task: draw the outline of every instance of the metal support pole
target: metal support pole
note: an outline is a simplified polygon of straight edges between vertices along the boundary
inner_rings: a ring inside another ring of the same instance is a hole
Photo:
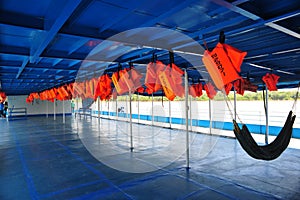
[[[185,108],[186,120],[186,168],[188,169],[190,168],[189,163],[189,131],[188,127],[189,129],[188,116],[189,109],[188,102],[188,79],[187,72],[185,69],[185,106],[186,110]]]
[[[116,115],[115,119],[118,120],[118,104],[117,95],[115,101],[116,111]]]
[[[76,98],[76,110],[74,111],[75,117],[76,118],[78,111],[78,98]]]
[[[192,106],[192,97],[191,95],[189,99],[190,100],[189,109],[190,107],[189,111],[190,115],[190,129],[192,132],[192,108],[191,110]]]
[[[152,92],[152,119],[151,117],[152,121],[152,127],[154,124],[154,104],[153,100],[154,102],[153,94]]]
[[[172,118],[171,113],[171,102],[169,99],[169,127],[171,130],[172,126],[172,119],[171,116]]]
[[[137,96],[138,110],[138,122],[139,124],[140,116],[140,107],[139,102],[140,104],[139,99],[139,93]]]
[[[100,120],[101,118],[102,106],[102,101],[100,101]]]
[[[49,112],[48,99],[46,102],[46,118],[50,117],[49,116]]]
[[[265,100],[266,100],[265,104],[266,108],[265,107],[266,114],[265,112],[266,116],[266,126],[265,139],[265,143],[268,144],[269,127],[269,123],[268,108],[268,90],[266,86],[266,96]]]
[[[131,91],[129,91],[129,105],[130,119],[130,143],[131,147],[130,148],[131,152],[132,152],[134,148],[133,145],[133,139],[132,124],[132,104]]]
[[[65,124],[65,109],[64,100],[62,101],[63,107],[63,124]]]
[[[236,91],[234,87],[234,120],[236,121],[237,112],[236,111],[236,106],[237,108],[236,103]]]
[[[99,96],[97,100],[98,106],[98,124],[100,124],[100,98]]]
[[[212,113],[211,104],[211,100],[209,97],[209,134],[212,134],[212,114],[211,111]]]
[[[110,119],[110,98],[108,101],[108,119]]]
[[[56,120],[56,99],[54,99],[54,120]]]
[[[128,96],[126,94],[126,121],[128,121]]]

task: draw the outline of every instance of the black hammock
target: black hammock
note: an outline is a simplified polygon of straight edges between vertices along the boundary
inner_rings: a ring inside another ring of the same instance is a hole
[[[290,141],[290,139],[292,135],[293,126],[296,116],[297,115],[294,115],[292,111],[290,111],[285,123],[279,134],[273,142],[269,144],[261,146],[258,145],[251,135],[250,131],[244,123],[241,130],[239,126],[235,120],[233,120],[234,128],[234,133],[240,144],[245,151],[252,157],[258,159],[267,160],[271,160],[275,159],[280,156],[282,152],[286,149]]]

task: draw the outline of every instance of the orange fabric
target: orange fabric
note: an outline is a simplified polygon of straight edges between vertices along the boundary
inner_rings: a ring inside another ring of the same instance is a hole
[[[153,92],[156,92],[162,89],[162,84],[160,78],[158,78],[159,74],[165,70],[166,66],[167,65],[165,65],[160,61],[156,61],[155,66],[154,64],[155,68],[156,76],[156,81],[155,83]]]
[[[203,96],[202,95],[202,89],[203,91],[202,83],[198,83],[197,85],[196,83],[196,87],[197,97]]]
[[[276,86],[280,77],[281,76],[274,75],[276,74],[271,74],[267,73],[262,79],[266,85],[269,91],[277,91],[277,86]]]
[[[227,53],[228,56],[231,61],[231,62],[235,68],[236,71],[239,72],[242,70],[240,68],[244,58],[247,54],[247,52],[243,52],[238,49],[227,44],[222,44]]]
[[[185,93],[184,88],[182,84],[183,82],[182,77],[184,73],[179,67],[172,63],[171,73],[170,75],[172,79],[173,83],[173,88],[172,88],[174,91],[176,96],[178,96],[183,97]],[[171,65],[166,66],[168,67]]]
[[[85,83],[83,82],[75,82],[73,86],[74,94],[75,97],[82,98],[84,99],[85,97]]]
[[[85,83],[85,92],[84,97],[87,98],[93,98],[93,90],[92,85],[90,80],[87,80],[83,83]]]
[[[176,96],[173,90],[174,86],[172,82],[173,82],[170,75],[170,71],[169,70],[165,70],[165,71],[159,73],[158,78],[159,76],[160,82],[161,84],[166,97],[170,100],[173,101]]]
[[[238,79],[240,80],[236,80],[234,83],[234,87],[237,93],[241,95],[244,95],[244,79]]]
[[[196,84],[194,84],[190,85],[189,89],[189,93],[192,97],[197,98],[195,97],[200,97],[202,94],[202,84],[200,83]]]
[[[123,69],[118,72],[115,72],[112,76],[112,80],[116,90],[119,95],[121,95],[129,91],[128,85],[130,87],[133,87],[133,85],[132,81],[129,80],[129,76],[126,70],[127,69]]]
[[[210,99],[213,99],[217,93],[217,92],[212,84],[208,82],[208,83],[205,84],[204,87],[205,90],[207,95]]]
[[[29,97],[26,98],[26,103],[32,103],[34,99],[34,98],[31,94],[27,96]]]
[[[224,88],[226,95],[228,95],[231,90],[233,86],[233,84],[231,83],[227,83],[229,84],[226,84]]]
[[[141,87],[143,86],[139,87],[135,90],[139,93],[144,93],[144,91],[145,91],[143,87]]]
[[[219,90],[223,89],[225,85],[236,80],[241,78],[238,73],[239,71],[240,73],[240,66],[244,57],[246,54],[246,52],[242,52],[228,45],[223,45],[225,44],[218,43],[216,47],[214,48],[212,52],[210,52],[206,50],[202,59],[203,62],[212,79],[216,86]]]
[[[69,99],[69,94],[65,87],[66,86],[62,86],[57,89],[57,90],[59,98],[58,100],[65,100]]]
[[[34,99],[39,99],[39,94],[37,93],[31,93],[31,95],[32,95]]]
[[[158,90],[162,89],[161,82],[160,84],[160,80],[158,77],[159,73],[163,71],[165,69],[165,65],[160,61],[156,61],[156,63],[150,62],[147,66],[147,68],[145,80],[145,85],[147,89],[146,90],[148,94],[152,94],[154,92],[158,91]]]
[[[145,85],[147,89],[148,94],[149,94],[153,93],[156,81],[156,74],[154,66],[155,64],[152,62],[150,62],[147,66],[147,68],[145,80]]]
[[[100,87],[96,89],[100,91],[100,99],[103,100],[108,100],[110,99],[112,95],[112,91],[111,84],[112,81],[107,74],[103,75],[99,78],[98,87]]]
[[[1,90],[0,95],[0,103],[5,101],[7,97],[4,91],[3,93]]]
[[[142,86],[141,82],[140,81],[143,76],[143,75],[134,68],[133,68],[129,71],[130,73],[130,77],[134,85],[134,88],[132,89],[136,90]]]
[[[194,84],[193,84],[189,86],[189,95],[190,95],[195,98],[197,97],[197,93],[196,89],[197,91],[197,86]]]

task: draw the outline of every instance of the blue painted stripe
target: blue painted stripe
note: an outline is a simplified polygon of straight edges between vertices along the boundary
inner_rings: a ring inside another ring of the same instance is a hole
[[[88,186],[94,185],[100,183],[104,181],[102,180],[98,180],[94,181],[86,183],[81,184],[71,187],[60,190],[59,190],[49,193],[41,195],[39,196],[42,198],[47,198],[52,197],[59,194],[73,190]]]
[[[31,199],[36,200],[40,199],[38,194],[34,186],[33,180],[26,163],[24,155],[20,144],[18,140],[15,132],[13,133],[17,149],[22,166],[24,174],[25,174],[25,178],[27,185],[31,198]]]
[[[233,123],[231,122],[216,121],[212,121],[212,127],[215,128],[225,130],[233,130]],[[265,125],[253,124],[247,124],[247,126],[251,133],[261,134],[265,134],[266,127]],[[198,127],[210,128],[209,127],[209,120],[201,120],[193,119],[192,121],[192,125]],[[283,127],[275,126],[269,126],[269,135],[276,136],[278,135],[282,128]],[[169,117],[159,116],[154,116],[154,121],[156,122],[169,123],[170,119]],[[186,119],[182,118],[171,117],[171,123],[174,124],[185,125],[185,120]],[[292,138],[296,138],[300,139],[300,128],[293,128],[293,131]],[[152,116],[150,115],[140,115],[139,119],[142,120],[148,121],[152,121]],[[101,115],[105,115],[116,116],[116,112],[113,112],[101,111]],[[118,117],[124,117],[122,118],[130,117],[125,113],[118,113]],[[138,115],[136,114],[132,114],[132,118],[134,119],[138,119]],[[98,111],[95,112],[98,113]]]

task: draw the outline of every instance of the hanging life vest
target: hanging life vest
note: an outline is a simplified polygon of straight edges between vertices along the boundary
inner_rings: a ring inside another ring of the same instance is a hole
[[[269,91],[277,91],[277,86],[276,86],[280,77],[280,76],[273,74],[271,74],[267,73],[262,79],[266,85]]]
[[[246,52],[242,52],[239,50],[229,45],[218,43],[216,47],[210,53],[207,49],[204,53],[202,60],[215,85],[219,90],[223,89],[225,85],[236,80],[241,78],[238,73],[240,72],[240,67],[242,63],[243,58],[245,57],[247,53]]]
[[[228,95],[231,90],[233,86],[233,84],[231,83],[227,83],[229,84],[226,84],[224,88],[226,95]]]
[[[165,70],[166,66],[160,61],[156,61],[154,64],[154,62],[150,62],[147,66],[146,76],[145,78],[145,82],[144,82],[147,89],[146,90],[148,94],[153,94],[151,93],[156,92],[162,89],[162,86],[159,78],[159,74]]]
[[[159,73],[158,77],[160,81],[162,87],[166,97],[171,101],[173,101],[176,96],[175,92],[174,91],[174,85],[173,81],[171,77],[171,73],[169,69],[170,68],[168,64],[167,69]]]
[[[203,90],[202,85],[203,84],[199,83],[197,84],[191,84],[189,88],[189,93],[192,97],[197,98],[195,97],[200,97],[202,94],[202,88]]]
[[[4,102],[5,101],[7,97],[5,92],[0,91],[0,103]]]
[[[173,90],[176,96],[183,97],[185,94],[184,88],[182,84],[183,82],[182,77],[184,73],[183,69],[182,71],[178,66],[176,66],[173,62],[171,66],[171,64],[167,65],[171,68],[171,77],[173,82],[173,86],[174,86]]]
[[[245,92],[244,87],[244,79],[239,79],[234,82],[234,87],[238,95],[239,94],[243,96],[244,94],[244,90]]]
[[[210,82],[209,82],[205,84],[204,87],[205,90],[207,95],[210,99],[213,99],[217,93],[217,92],[214,87]]]

